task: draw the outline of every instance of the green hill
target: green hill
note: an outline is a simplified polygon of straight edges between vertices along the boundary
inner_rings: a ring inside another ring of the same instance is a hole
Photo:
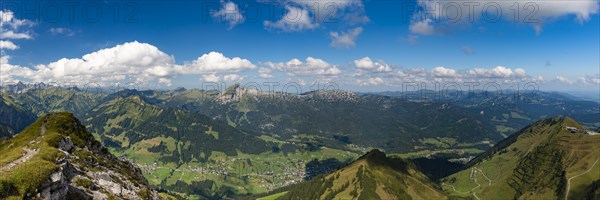
[[[448,199],[441,190],[423,174],[417,170],[417,166],[407,160],[386,157],[386,155],[378,150],[372,150],[352,163],[327,175],[317,177],[309,181],[303,182],[288,188],[288,190],[273,195],[274,199]]]
[[[114,199],[118,198],[131,199],[159,199],[159,193],[149,188],[147,182],[142,175],[139,169],[129,162],[121,160],[111,154],[87,132],[84,126],[70,113],[54,113],[40,118],[20,133],[0,144],[0,199],[92,199]]]
[[[582,199],[597,189],[589,187],[600,180],[600,165],[598,161],[600,157],[600,135],[588,135],[585,128],[570,118],[550,118],[535,123],[519,131],[468,163],[467,168],[442,180],[443,189],[452,196],[463,197],[472,197],[476,199],[566,199]]]

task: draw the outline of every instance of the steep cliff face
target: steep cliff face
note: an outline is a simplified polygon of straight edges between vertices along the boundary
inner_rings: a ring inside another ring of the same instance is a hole
[[[25,198],[60,199],[160,199],[158,193],[149,187],[140,170],[127,161],[118,159],[110,153],[86,131],[84,126],[70,113],[57,113],[45,116],[39,119],[16,136],[0,144],[0,171],[3,175],[0,179],[0,198],[18,199]]]

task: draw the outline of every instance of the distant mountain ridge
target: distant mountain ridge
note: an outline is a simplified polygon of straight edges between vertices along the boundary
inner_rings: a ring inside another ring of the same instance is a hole
[[[434,135],[441,137],[446,137],[450,135],[469,142],[480,142],[484,140],[499,140],[502,136],[495,134],[494,128],[491,124],[478,120],[473,112],[465,112],[458,107],[436,103],[422,103],[402,101],[398,99],[376,96],[366,96],[344,91],[319,91],[298,95],[273,93],[259,95],[239,94],[245,90],[237,88],[234,96],[235,101],[228,101],[224,103],[218,99],[222,98],[223,93],[217,93],[194,90],[187,90],[165,101],[165,106],[198,112],[213,118],[226,121],[239,129],[265,134],[276,134],[284,138],[289,138],[296,134],[304,133],[318,136],[323,138],[321,144],[337,144],[336,149],[344,145],[334,138],[348,138],[350,142],[384,148],[389,151],[410,151],[402,147],[408,146],[413,140]],[[458,127],[446,126],[458,122],[468,124],[469,129],[460,130],[450,130]],[[478,132],[476,137],[462,137],[461,133]],[[395,138],[402,135],[411,140],[399,140]],[[385,140],[382,135],[388,136]],[[433,128],[439,130],[427,130]]]

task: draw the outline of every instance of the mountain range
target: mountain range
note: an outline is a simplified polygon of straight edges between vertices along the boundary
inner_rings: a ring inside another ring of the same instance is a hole
[[[548,118],[534,123],[505,139],[448,175],[440,178],[431,173],[436,168],[418,159],[408,159],[388,155],[377,149],[372,150],[352,161],[305,180],[271,190],[261,194],[245,194],[216,193],[204,187],[219,187],[205,182],[193,183],[188,194],[175,190],[158,192],[155,186],[151,186],[139,167],[126,158],[113,155],[70,113],[52,113],[42,117],[13,137],[0,143],[0,171],[4,174],[0,178],[0,197],[10,199],[32,198],[53,199],[165,199],[190,198],[226,199],[234,198],[283,199],[498,199],[596,199],[600,197],[600,146],[600,133],[590,130],[568,117]],[[177,149],[178,152],[190,152],[186,149]],[[160,148],[163,142],[158,145],[151,148]],[[315,167],[327,163],[316,163]],[[178,182],[174,186],[183,184]]]
[[[419,174],[399,172],[401,176],[428,177],[429,179],[416,178],[438,190],[447,190],[446,185],[435,186],[438,179],[453,174],[455,170],[433,170],[436,163],[455,167],[465,163],[470,166],[507,140],[513,140],[518,131],[539,120],[552,116],[569,116],[582,123],[581,130],[596,130],[600,125],[599,104],[555,93],[540,92],[519,96],[483,96],[449,100],[413,98],[391,94],[365,94],[336,90],[323,90],[297,94],[260,91],[235,85],[223,91],[189,89],[136,91],[125,90],[109,94],[78,89],[47,86],[12,92],[4,90],[0,112],[7,113],[0,121],[0,129],[5,138],[9,138],[40,116],[55,112],[70,112],[79,119],[93,137],[104,145],[112,155],[132,161],[152,187],[167,189],[187,198],[235,198],[268,192],[313,180],[329,181],[320,177],[350,164],[371,149],[380,149],[390,157],[406,162],[410,169],[415,169]],[[394,196],[409,194],[404,190],[403,194],[379,193]],[[363,175],[373,178],[372,173]],[[451,198],[458,196],[449,192]]]

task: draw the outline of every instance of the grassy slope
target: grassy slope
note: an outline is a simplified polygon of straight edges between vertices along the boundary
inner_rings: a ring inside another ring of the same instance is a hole
[[[29,159],[11,168],[1,172],[0,181],[0,199],[23,199],[27,193],[35,194],[36,189],[40,188],[41,184],[48,180],[49,176],[59,168],[55,161],[65,159],[65,154],[58,150],[58,143],[68,136],[75,146],[68,161],[72,164],[82,167],[82,169],[92,171],[100,171],[104,169],[109,169],[122,175],[123,178],[137,185],[146,185],[146,181],[133,166],[116,158],[108,153],[80,123],[71,113],[53,113],[40,118],[26,129],[9,140],[0,143],[0,166],[4,166],[20,158],[24,152],[24,148],[39,152]],[[45,128],[46,131],[41,131]]]
[[[0,177],[0,182],[3,187],[0,187],[0,198],[17,199],[21,199],[25,193],[32,192],[42,184],[50,175],[54,171],[59,168],[53,161],[58,158],[65,156],[55,148],[61,136],[57,130],[58,125],[64,122],[65,119],[61,117],[56,117],[46,123],[47,130],[43,136],[40,136],[41,126],[45,119],[44,117],[39,119],[13,138],[0,144],[0,166],[4,166],[9,163],[20,158],[25,152],[22,147],[30,149],[39,149],[39,153],[26,162],[17,165],[9,171],[3,171]]]
[[[281,196],[280,199],[304,199],[308,198],[315,199],[407,199],[446,199],[445,195],[424,175],[416,170],[413,164],[403,160],[386,158],[384,153],[372,151],[344,168],[335,171],[325,176],[319,177],[292,187],[286,194]]]
[[[286,192],[283,192],[279,193],[268,196],[256,199],[259,200],[275,200],[281,197],[282,197],[288,193]]]
[[[495,149],[495,152],[488,157],[484,157],[481,161],[473,164],[467,169],[445,178],[442,183],[443,189],[452,196],[465,197],[475,196],[482,199],[511,199],[515,197],[524,198],[563,199],[565,185],[564,180],[588,170],[600,156],[600,136],[589,136],[578,133],[573,134],[566,130],[565,126],[584,128],[569,118],[555,118],[541,121],[515,134],[516,141],[502,149]],[[600,179],[596,172],[583,175],[573,180],[569,198],[576,199],[582,195],[584,189],[583,185],[590,185],[592,181]],[[565,176],[561,172],[565,170]]]

